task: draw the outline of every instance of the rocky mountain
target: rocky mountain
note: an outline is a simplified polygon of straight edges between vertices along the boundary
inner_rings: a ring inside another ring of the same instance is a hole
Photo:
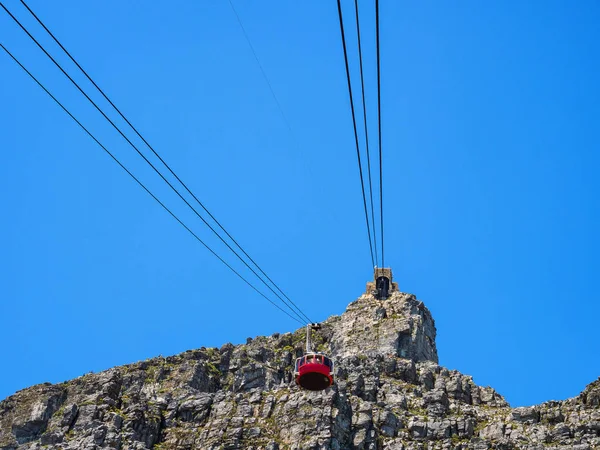
[[[474,449],[571,449],[584,450],[600,448],[600,379],[592,383],[577,397],[563,401],[553,401],[530,407],[512,408],[493,388],[477,386],[471,377],[438,365],[435,323],[428,309],[412,295],[394,291],[387,300],[379,301],[368,293],[351,303],[342,315],[330,317],[313,336],[317,348],[331,355],[336,364],[336,385],[322,392],[301,391],[292,381],[293,360],[302,353],[306,330],[251,339],[244,345],[225,344],[220,348],[203,348],[164,358],[160,357],[84,376],[56,385],[42,384],[18,392],[0,403],[0,450],[23,449],[249,449],[281,450],[286,449]]]

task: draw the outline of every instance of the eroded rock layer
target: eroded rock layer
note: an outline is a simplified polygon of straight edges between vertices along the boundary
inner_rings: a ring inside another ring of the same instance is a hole
[[[220,348],[204,348],[165,358],[161,357],[88,375],[57,385],[43,384],[23,390],[0,403],[0,450],[53,448],[60,449],[269,449],[456,449],[573,449],[584,450],[600,448],[600,379],[590,385],[576,398],[513,410],[493,388],[476,386],[471,377],[438,366],[434,322],[427,308],[411,294],[394,293],[388,300],[381,302],[366,294],[351,304],[343,315],[329,318],[314,338],[317,349],[328,352],[336,360],[337,385],[320,393],[301,391],[292,382],[292,367],[295,357],[303,352],[304,330],[254,339],[242,345],[227,344]]]

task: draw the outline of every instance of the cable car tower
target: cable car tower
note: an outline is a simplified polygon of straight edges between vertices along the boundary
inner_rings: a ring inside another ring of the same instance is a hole
[[[334,368],[333,361],[327,356],[321,352],[312,351],[311,344],[311,330],[317,330],[321,328],[320,324],[313,323],[306,326],[306,353],[301,357],[296,359],[294,377],[297,385],[305,389],[313,391],[320,391],[325,389],[334,384]]]
[[[379,300],[386,300],[390,294],[399,290],[398,283],[392,281],[392,272],[391,268],[379,268],[375,267],[374,272],[374,281],[368,282],[366,292],[372,295]]]

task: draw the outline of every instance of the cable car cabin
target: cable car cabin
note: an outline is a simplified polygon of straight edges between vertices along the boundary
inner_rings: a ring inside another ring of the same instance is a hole
[[[386,300],[395,292],[399,292],[398,283],[394,282],[393,281],[391,268],[384,268],[374,267],[374,276],[373,281],[368,282],[366,288],[366,293],[374,297],[379,300]]]
[[[380,300],[384,300],[388,298],[390,289],[390,279],[385,276],[380,276],[376,278],[376,292],[377,290],[376,298]]]
[[[305,389],[313,391],[320,391],[325,389],[334,384],[334,368],[333,361],[328,357],[320,353],[313,352],[309,352],[296,360],[295,367],[295,371],[294,375],[296,384]]]

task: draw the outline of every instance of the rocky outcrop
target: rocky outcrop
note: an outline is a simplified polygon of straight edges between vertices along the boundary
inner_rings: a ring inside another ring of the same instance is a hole
[[[242,345],[227,344],[219,348],[203,348],[164,358],[160,357],[96,374],[89,374],[58,385],[39,385],[19,392],[0,403],[0,449],[207,449],[396,449],[531,449],[600,449],[600,379],[587,387],[578,397],[560,402],[549,402],[533,407],[512,409],[493,388],[477,386],[470,377],[437,365],[434,321],[425,306],[412,295],[395,292],[388,300],[381,302],[366,294],[351,304],[343,315],[330,317],[314,336],[315,347],[331,354],[336,363],[336,385],[322,392],[300,391],[292,381],[292,368],[295,357],[302,354],[305,330],[252,339]]]
[[[416,362],[428,361],[439,362],[435,343],[436,333],[434,321],[428,309],[413,296],[395,292],[387,301],[376,300],[372,295],[364,295],[349,305],[346,311],[342,316],[329,319],[326,323],[332,325],[332,335],[330,341],[330,350],[335,358],[344,358],[359,354],[370,356],[383,355],[410,359]]]

